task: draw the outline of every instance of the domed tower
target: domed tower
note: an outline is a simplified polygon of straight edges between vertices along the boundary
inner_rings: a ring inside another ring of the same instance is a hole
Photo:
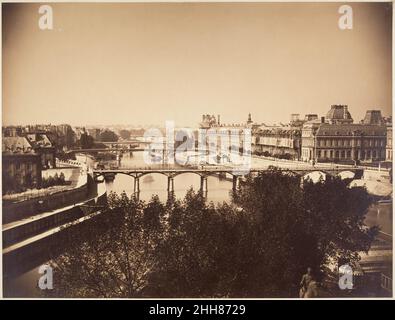
[[[346,105],[332,105],[326,116],[326,121],[331,124],[348,124],[353,123],[353,120],[348,110],[348,106]]]

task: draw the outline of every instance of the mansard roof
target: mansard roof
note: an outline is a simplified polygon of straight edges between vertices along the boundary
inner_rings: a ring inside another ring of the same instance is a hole
[[[334,136],[338,135],[343,136],[359,135],[362,134],[366,136],[386,136],[386,126],[375,125],[355,124],[328,124],[324,123],[319,126],[316,136]]]
[[[26,137],[22,137],[16,136],[18,137],[3,137],[2,140],[2,152],[5,153],[11,153],[9,154],[18,153],[22,154],[26,153],[29,153],[34,154],[35,152],[33,146],[28,140]]]
[[[352,118],[347,106],[345,105],[332,105],[330,110],[327,112],[326,119],[329,120],[352,120]]]

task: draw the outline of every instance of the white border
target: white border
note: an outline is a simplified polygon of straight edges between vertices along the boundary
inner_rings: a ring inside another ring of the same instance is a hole
[[[213,1],[209,0],[203,1],[186,0],[182,1],[172,0],[146,0],[142,1],[134,0],[117,0],[113,1],[95,0],[88,0],[82,1],[78,0],[62,1],[57,0],[49,1],[48,0],[40,1],[29,0],[21,1],[16,0],[4,1],[0,0],[0,4],[7,3],[200,3],[287,3],[380,3],[389,2],[393,3],[392,10],[392,115],[394,114],[395,106],[395,94],[394,85],[395,79],[394,75],[395,71],[394,39],[395,29],[394,20],[395,12],[394,1],[388,0],[374,0],[370,1],[366,0],[348,0],[344,1],[338,0],[323,0],[319,1],[311,0],[298,1],[288,0],[254,0],[250,1],[246,0],[219,0]],[[149,300],[197,300],[223,301],[240,300],[295,300],[304,301],[313,299],[287,298],[143,298],[130,298],[126,299],[114,298],[51,298],[47,299],[41,298],[3,298],[3,287],[2,254],[0,254],[0,299],[7,300]],[[394,291],[394,279],[392,282],[392,290],[393,296],[388,298],[372,297],[374,298],[316,298],[312,300],[395,300]],[[0,103],[2,111],[2,75],[0,80]],[[0,54],[0,74],[2,74],[2,40],[0,46],[1,47]],[[2,7],[0,7],[0,30],[2,30]],[[392,280],[395,273],[394,259],[392,259],[393,265]],[[393,237],[392,251],[395,247],[395,241]],[[2,248],[2,235],[0,238],[0,248]],[[395,226],[394,215],[393,216],[393,232]],[[0,214],[0,225],[2,225],[2,215]],[[0,201],[1,205],[0,212],[2,213],[2,199]],[[0,118],[2,124],[2,113],[1,111]],[[0,179],[0,188],[3,185]],[[0,171],[2,168],[2,164],[0,164]],[[393,139],[395,136],[393,132]]]

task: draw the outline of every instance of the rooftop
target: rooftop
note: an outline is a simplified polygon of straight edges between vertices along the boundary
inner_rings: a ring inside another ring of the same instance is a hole
[[[348,106],[346,105],[332,105],[326,116],[326,120],[327,120],[332,123],[344,122],[345,123],[351,123],[354,121],[353,120],[349,111],[348,110]]]
[[[338,135],[351,135],[354,133],[359,134],[363,133],[365,135],[381,135],[386,136],[386,127],[378,125],[354,124],[332,124],[322,123],[319,127],[317,131],[317,136],[324,136],[329,135],[327,136]]]
[[[34,154],[35,152],[33,148],[33,146],[28,140],[26,137],[3,137],[2,140],[2,151],[3,153],[16,154],[16,153],[21,154]]]

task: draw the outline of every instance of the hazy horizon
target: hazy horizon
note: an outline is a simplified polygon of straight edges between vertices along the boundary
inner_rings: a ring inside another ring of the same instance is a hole
[[[392,3],[348,3],[353,9],[354,27],[351,31],[338,29],[339,8],[343,3],[91,3],[52,3],[54,30],[40,30],[38,24],[40,4],[19,4],[3,4],[3,125],[43,123],[81,125],[164,125],[166,120],[173,120],[177,126],[197,126],[202,114],[220,114],[222,123],[244,123],[251,112],[253,121],[272,124],[289,121],[291,113],[325,115],[332,104],[347,104],[355,122],[360,122],[368,109],[381,109],[383,116],[392,115]]]

